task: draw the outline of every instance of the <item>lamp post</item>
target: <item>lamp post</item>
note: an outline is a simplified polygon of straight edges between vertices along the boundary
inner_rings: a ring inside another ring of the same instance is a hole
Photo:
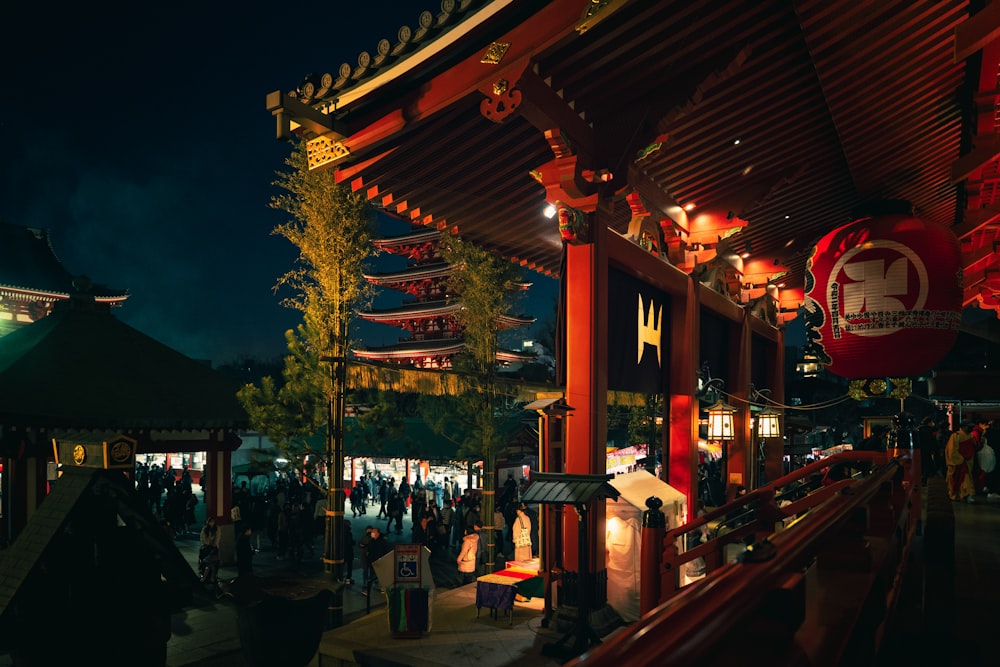
[[[332,583],[336,584],[351,573],[344,574],[345,557],[344,516],[345,495],[343,491],[344,464],[343,447],[344,425],[344,410],[346,394],[347,361],[342,355],[321,356],[321,360],[330,364],[331,391],[327,397],[327,426],[325,460],[327,475],[327,498],[325,514],[324,547],[323,561],[325,574],[329,575]],[[334,584],[333,589],[334,596],[328,611],[328,627],[338,627],[343,624],[343,588]]]

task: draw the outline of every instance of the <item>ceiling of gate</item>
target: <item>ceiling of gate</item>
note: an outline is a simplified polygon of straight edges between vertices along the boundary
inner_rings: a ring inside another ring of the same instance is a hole
[[[824,0],[740,2],[629,1],[475,2],[442,2],[442,11],[425,13],[424,45],[441,44],[468,20],[478,23],[448,48],[397,75],[385,74],[421,52],[410,31],[410,51],[398,44],[380,45],[384,65],[351,72],[342,66],[337,82],[316,94],[299,88],[289,94],[337,118],[337,135],[351,151],[334,165],[340,179],[366,191],[386,212],[418,224],[452,229],[527,267],[557,277],[564,247],[556,221],[542,215],[554,193],[531,175],[563,152],[579,155],[576,176],[583,172],[613,202],[596,213],[601,222],[625,234],[637,205],[661,224],[672,263],[688,271],[725,249],[749,255],[739,264],[741,283],[758,288],[781,281],[792,305],[801,298],[807,259],[814,243],[823,235],[872,209],[871,202],[903,199],[919,217],[953,228],[962,241],[967,302],[995,308],[1000,276],[992,277],[1000,207],[995,207],[994,107],[998,98],[995,16],[970,23],[967,1],[927,3]],[[527,105],[497,122],[483,114],[487,77],[476,88],[458,85],[464,61],[476,60],[490,42],[510,39],[512,53],[531,35],[538,36],[521,77],[509,80],[549,118],[569,118],[557,128],[563,140],[546,137]],[[607,12],[581,32],[581,8],[602,4]],[[358,92],[382,72],[388,83]],[[544,26],[563,20],[565,29],[545,33]]]

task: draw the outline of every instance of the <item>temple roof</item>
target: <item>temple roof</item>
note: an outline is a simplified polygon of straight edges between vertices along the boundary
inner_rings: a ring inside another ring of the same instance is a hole
[[[129,530],[120,532],[125,538],[125,542],[115,542],[115,548],[128,548],[127,558],[155,567],[159,576],[172,588],[189,595],[198,588],[197,576],[166,531],[161,530],[157,517],[151,513],[145,500],[136,493],[134,486],[120,471],[69,468],[54,485],[52,491],[38,507],[19,536],[9,548],[0,551],[0,617],[22,589],[32,588],[31,576],[39,562],[48,557],[49,574],[68,578],[78,574],[69,559],[53,558],[53,551],[66,553],[68,539],[76,531],[66,530],[66,524],[87,516],[92,517],[104,513],[110,502],[113,509],[112,520],[117,517]],[[80,521],[76,529],[92,528],[93,520]],[[65,565],[66,571],[52,572],[53,563]],[[38,594],[36,589],[27,594]],[[103,534],[96,539],[107,538]]]
[[[50,241],[48,230],[24,227],[0,222],[0,288],[21,292],[46,294],[54,298],[66,298],[77,292],[73,282],[79,279],[66,269],[55,254]],[[100,301],[121,301],[128,297],[127,291],[113,290],[103,285],[92,284],[89,291]]]
[[[52,314],[0,338],[0,425],[37,427],[50,429],[216,429],[221,430],[247,428],[250,420],[236,397],[239,383],[128,326],[110,314],[109,306],[75,298],[57,302]]]

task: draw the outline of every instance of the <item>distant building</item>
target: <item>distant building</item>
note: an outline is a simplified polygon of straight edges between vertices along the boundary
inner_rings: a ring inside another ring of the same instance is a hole
[[[363,319],[400,328],[407,332],[397,344],[353,350],[356,357],[371,361],[391,363],[406,367],[427,370],[447,370],[452,368],[452,358],[465,349],[462,328],[456,315],[462,307],[460,295],[448,293],[447,279],[453,269],[444,260],[440,251],[441,232],[435,230],[419,230],[407,235],[372,242],[380,250],[406,258],[408,267],[398,272],[366,274],[364,278],[374,285],[400,291],[406,295],[403,305],[395,308],[369,310],[358,314]],[[535,359],[530,352],[501,349],[496,354],[498,364],[502,366]],[[530,325],[535,321],[534,317],[508,315],[496,323],[500,330]],[[520,289],[528,289],[531,283],[518,283]]]
[[[0,337],[18,328],[36,321],[50,314],[54,303],[69,299],[71,294],[87,292],[93,295],[96,302],[117,306],[122,304],[128,297],[127,291],[113,290],[102,285],[87,284],[88,280],[82,276],[76,276],[65,268],[53,250],[47,230],[19,226],[0,222]]]

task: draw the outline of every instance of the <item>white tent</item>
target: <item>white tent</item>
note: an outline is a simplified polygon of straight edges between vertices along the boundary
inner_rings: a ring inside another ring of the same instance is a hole
[[[641,535],[643,513],[647,510],[646,499],[655,496],[663,502],[661,509],[665,516],[668,530],[677,527],[687,520],[686,496],[645,470],[617,475],[608,483],[622,495],[617,502],[610,499],[606,501],[606,545],[608,557],[607,568],[608,577],[607,596],[608,602],[627,623],[639,619]]]

